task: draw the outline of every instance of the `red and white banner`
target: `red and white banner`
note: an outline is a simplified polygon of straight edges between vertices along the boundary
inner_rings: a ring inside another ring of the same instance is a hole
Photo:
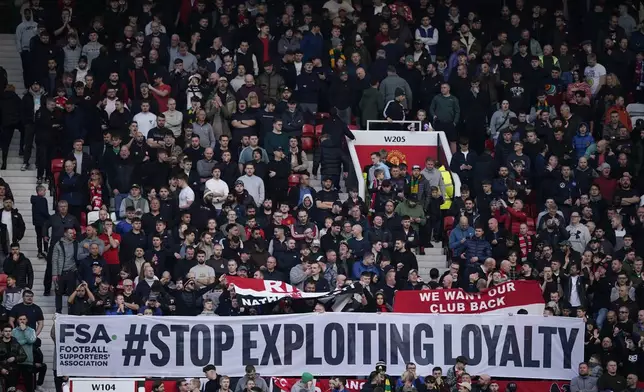
[[[236,295],[241,299],[242,305],[249,306],[255,306],[278,301],[283,298],[302,299],[317,299],[330,298],[341,294],[362,293],[362,288],[355,284],[327,292],[305,292],[300,290],[296,287],[281,281],[265,280],[249,278],[243,278],[231,276],[226,276],[226,282],[233,285]]]
[[[519,310],[524,309],[530,314],[537,315],[542,315],[545,304],[539,284],[534,281],[511,281],[499,285],[479,293],[468,293],[461,289],[445,289],[414,291],[397,291],[395,295],[394,312],[405,313],[433,313],[466,314],[489,313],[516,314]]]

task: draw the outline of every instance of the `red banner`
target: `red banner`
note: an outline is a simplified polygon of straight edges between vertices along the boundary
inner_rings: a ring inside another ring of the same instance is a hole
[[[507,314],[512,313],[516,314],[519,310],[524,309],[530,314],[542,315],[544,307],[544,302],[541,290],[538,283],[534,281],[511,281],[495,286],[484,292],[476,293],[468,293],[461,289],[445,289],[416,291],[400,290],[395,293],[394,312],[405,313],[433,313],[472,314],[494,312]]]

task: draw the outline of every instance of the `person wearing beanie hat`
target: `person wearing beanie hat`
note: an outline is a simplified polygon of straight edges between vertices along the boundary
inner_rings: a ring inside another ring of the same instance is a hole
[[[404,121],[406,118],[406,107],[405,105],[407,97],[406,92],[403,88],[398,87],[394,91],[394,98],[388,101],[385,106],[383,113],[386,120],[390,122],[395,121]],[[400,127],[404,127],[404,124],[397,124],[394,126],[389,126],[389,128],[396,129],[403,129]]]
[[[315,392],[315,387],[314,378],[312,374],[308,372],[303,372],[300,380],[291,388],[291,392]]]

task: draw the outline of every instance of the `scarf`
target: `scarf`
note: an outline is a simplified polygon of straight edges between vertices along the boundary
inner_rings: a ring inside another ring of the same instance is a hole
[[[384,387],[385,392],[392,392],[392,387],[388,376],[387,378],[386,376],[385,381],[385,389]]]
[[[594,195],[589,195],[589,198],[591,202],[598,202],[602,200],[603,198],[600,193],[600,195],[592,196]]]
[[[418,178],[412,176],[410,182],[410,193],[413,194],[417,194],[419,193],[419,189],[420,177]]]
[[[532,240],[531,236],[527,235],[528,236],[519,236],[519,245],[521,253],[522,259],[522,261],[527,261],[528,255],[532,250]]]
[[[549,105],[547,101],[547,100],[542,104],[540,104],[538,100],[536,104],[535,105],[535,111],[539,111],[540,110],[544,111],[549,112]]]
[[[100,184],[94,185],[96,184],[90,184],[90,205],[93,211],[97,211],[101,209],[103,205],[102,191],[102,187]]]

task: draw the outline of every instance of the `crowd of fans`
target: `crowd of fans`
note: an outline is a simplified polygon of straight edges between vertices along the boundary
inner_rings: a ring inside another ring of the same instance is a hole
[[[542,287],[547,316],[580,317],[586,321],[586,360],[570,390],[632,390],[644,371],[644,242],[636,241],[644,232],[644,120],[632,121],[625,105],[644,100],[644,26],[640,1],[513,1],[503,5],[489,1],[344,1],[310,2],[98,0],[27,0],[15,35],[27,91],[21,98],[5,80],[1,105],[2,170],[6,169],[9,146],[15,130],[19,130],[23,172],[34,173],[40,185],[31,199],[39,259],[47,263],[44,295],[56,294],[56,311],[79,315],[194,315],[227,316],[331,311],[332,301],[290,300],[258,306],[242,306],[225,277],[234,276],[285,281],[307,292],[325,292],[358,281],[366,289],[340,310],[366,312],[391,312],[395,290],[459,288],[473,293],[508,280],[537,280]],[[33,302],[33,268],[18,246],[28,226],[14,207],[9,184],[0,183],[3,210],[0,231],[7,285],[3,300],[5,321],[0,346],[0,370],[11,387],[21,376],[30,392],[46,372],[38,348],[43,312]],[[449,168],[463,183],[457,198],[448,172],[430,156],[422,167],[389,162],[377,151],[365,171],[368,195],[359,195],[346,148],[350,125],[364,129],[370,120],[421,121],[420,131],[444,131],[453,153]],[[460,392],[498,390],[484,374],[474,386],[461,361],[443,383],[437,370],[424,379],[409,368],[398,389]],[[421,279],[416,258],[435,241],[444,241],[453,262],[444,275],[435,269]],[[366,388],[390,390],[389,378],[376,371]],[[217,381],[211,389],[227,391],[230,386],[211,369]],[[45,182],[56,196],[55,206],[47,205]],[[322,125],[320,135],[303,132],[307,125]],[[255,380],[235,389],[262,388]],[[322,190],[309,186],[320,175]],[[349,198],[339,200],[343,182]],[[303,389],[311,390],[310,380],[303,376]],[[183,392],[193,384],[181,382]]]

